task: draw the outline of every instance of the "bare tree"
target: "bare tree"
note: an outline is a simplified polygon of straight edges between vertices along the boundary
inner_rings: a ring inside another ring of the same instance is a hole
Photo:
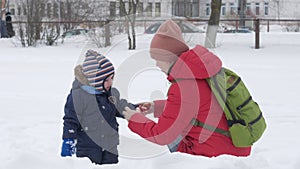
[[[53,45],[59,36],[60,32],[59,25],[57,24],[43,24],[43,20],[45,16],[45,7],[48,1],[46,0],[38,0],[40,1],[32,0],[23,0],[20,5],[24,15],[17,18],[21,21],[25,21],[24,25],[20,23],[18,28],[19,34],[20,39],[22,46],[36,46],[38,41],[41,40],[45,40],[41,42],[45,42],[48,45]],[[51,18],[48,19],[51,20]]]
[[[207,30],[205,43],[205,47],[211,48],[215,48],[215,47],[217,32],[219,24],[220,16],[220,12],[221,8],[222,0],[211,0],[211,13],[210,18],[208,22],[208,26]]]
[[[98,20],[99,12],[100,11],[104,8],[102,2],[98,0],[87,1],[85,0],[65,0],[65,2],[60,5],[61,16],[61,20],[65,22],[64,26],[65,30],[69,30],[74,28],[74,27],[78,25],[78,22],[94,19]]]
[[[38,0],[40,1],[32,0],[25,0],[27,1],[22,4],[24,10],[26,11],[26,20],[27,22],[25,30],[26,41],[28,46],[36,46],[37,40],[38,40],[42,37],[40,35],[42,28],[42,22],[41,24],[42,18],[42,14],[41,7],[43,3],[46,3],[46,0]]]
[[[125,17],[125,24],[126,30],[128,37],[128,42],[129,46],[128,48],[129,50],[133,50],[136,49],[136,39],[135,28],[136,14],[137,10],[137,6],[139,2],[139,0],[128,0],[128,10],[126,10],[126,5],[124,1],[122,0],[120,0],[120,15]]]

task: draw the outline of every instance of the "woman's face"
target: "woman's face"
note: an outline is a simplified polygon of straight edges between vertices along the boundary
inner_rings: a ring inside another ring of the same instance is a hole
[[[160,68],[162,72],[166,73],[167,74],[169,70],[171,65],[172,65],[172,62],[168,62],[156,60],[156,66]]]
[[[114,74],[113,74],[109,76],[105,79],[104,83],[104,87],[106,91],[110,91],[109,90],[111,87],[113,83]]]

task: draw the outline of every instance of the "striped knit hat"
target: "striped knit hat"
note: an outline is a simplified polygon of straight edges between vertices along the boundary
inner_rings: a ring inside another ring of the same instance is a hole
[[[103,55],[97,52],[92,50],[88,50],[86,54],[85,59],[82,66],[83,70],[83,74],[87,77],[90,87],[91,86],[95,87],[98,91],[102,92],[106,92],[104,88],[104,80],[110,75],[114,73],[114,67],[112,63]]]

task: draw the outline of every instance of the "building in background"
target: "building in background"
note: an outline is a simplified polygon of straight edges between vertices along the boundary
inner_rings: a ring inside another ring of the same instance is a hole
[[[141,0],[137,6],[137,14],[138,18],[144,19],[165,18],[173,16],[180,17],[192,17],[204,19],[209,18],[211,11],[210,6],[211,0]],[[84,13],[92,8],[98,8],[94,12],[86,17],[92,20],[98,19],[102,17],[105,18],[113,18],[119,16],[119,0],[87,0],[83,1],[71,0],[37,0],[44,3],[41,10],[43,17],[47,20],[66,20],[67,11],[70,5],[77,10],[78,13]],[[246,18],[270,18],[274,19],[295,18],[300,18],[300,0],[246,0]],[[238,6],[239,0],[222,0],[221,13],[221,18],[238,18]],[[16,19],[20,20],[27,15],[26,6],[27,0],[9,0],[8,3],[9,10]]]

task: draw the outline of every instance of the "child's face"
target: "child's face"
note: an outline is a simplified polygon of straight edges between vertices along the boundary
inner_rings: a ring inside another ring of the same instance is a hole
[[[110,75],[109,78],[108,76],[104,82],[104,87],[106,91],[110,91],[109,90],[111,87],[113,83],[114,74]]]

